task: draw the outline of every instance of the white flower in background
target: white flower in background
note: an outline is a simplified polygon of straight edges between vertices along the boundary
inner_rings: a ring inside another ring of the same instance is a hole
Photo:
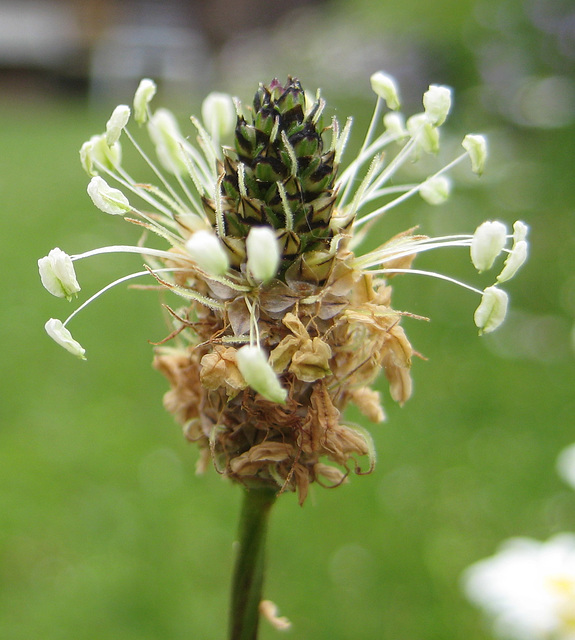
[[[575,444],[572,444],[561,451],[557,459],[557,471],[562,480],[575,489]]]
[[[512,539],[504,543],[495,555],[471,565],[463,575],[463,586],[468,599],[483,610],[492,623],[496,635],[502,638],[517,640],[575,640],[575,535],[563,533],[555,536],[545,542],[524,538]]]

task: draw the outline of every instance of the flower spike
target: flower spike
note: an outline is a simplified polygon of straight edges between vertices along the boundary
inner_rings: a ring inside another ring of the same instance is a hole
[[[217,470],[242,485],[296,491],[304,502],[310,483],[323,479],[334,486],[342,483],[351,471],[370,473],[376,460],[370,434],[347,423],[342,413],[351,402],[376,423],[384,417],[380,395],[370,388],[381,371],[386,373],[391,399],[403,405],[413,392],[410,373],[413,351],[403,325],[407,313],[394,310],[390,282],[401,286],[400,274],[426,275],[460,287],[481,299],[473,317],[481,334],[495,330],[505,318],[509,297],[499,285],[514,275],[527,257],[527,226],[518,220],[510,236],[502,222],[485,222],[474,232],[429,237],[411,229],[365,251],[361,242],[378,238],[372,227],[415,196],[437,206],[450,197],[452,168],[470,158],[473,172],[482,173],[487,147],[482,135],[467,135],[462,143],[466,151],[420,180],[403,181],[402,169],[439,150],[439,131],[451,111],[451,89],[432,84],[422,99],[424,111],[407,118],[400,111],[399,89],[394,79],[380,70],[370,78],[377,104],[356,156],[343,165],[354,118],[348,117],[342,127],[335,116],[326,122],[326,102],[319,92],[307,93],[296,78],[258,85],[250,107],[219,93],[212,93],[202,103],[202,119],[192,116],[180,125],[172,112],[162,107],[151,112],[149,105],[157,89],[153,81],[145,78],[137,88],[132,110],[124,104],[114,110],[103,133],[90,138],[80,149],[82,167],[90,177],[88,192],[97,209],[139,226],[146,234],[135,245],[113,244],[70,256],[56,248],[38,262],[42,283],[53,295],[70,299],[80,290],[72,265],[78,260],[109,253],[133,253],[146,264],[104,286],[76,308],[64,322],[51,318],[45,329],[56,342],[81,359],[85,351],[66,329],[73,318],[110,289],[138,278],[152,278],[152,286],[141,287],[177,296],[184,309],[165,307],[173,324],[167,338],[156,343],[154,364],[170,382],[165,404],[185,428],[186,436],[200,447],[204,463],[211,458]],[[412,268],[416,255],[450,247],[469,251],[478,271],[489,270],[502,252],[508,254],[493,285],[479,288],[443,273]],[[153,183],[131,178],[135,171],[125,166],[119,137],[140,157]],[[153,143],[142,146],[127,126],[132,111],[140,133]],[[165,244],[159,248],[148,237]]]

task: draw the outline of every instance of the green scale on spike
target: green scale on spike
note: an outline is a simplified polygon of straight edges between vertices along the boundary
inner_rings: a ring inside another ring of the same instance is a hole
[[[238,267],[243,258],[241,247],[252,226],[268,225],[276,229],[283,255],[279,277],[295,262],[305,257],[306,261],[315,262],[317,257],[304,254],[328,252],[333,234],[330,223],[336,197],[334,187],[337,170],[334,150],[324,151],[322,117],[323,101],[318,98],[311,108],[306,108],[306,97],[299,81],[290,77],[284,87],[276,78],[268,86],[260,85],[254,97],[250,123],[242,114],[237,119],[234,148],[225,150],[225,157],[220,169],[224,175],[221,188],[226,237],[224,241],[232,254],[232,264]],[[204,199],[204,206],[210,219],[215,222],[215,204],[210,200]],[[319,273],[317,279],[324,279]]]

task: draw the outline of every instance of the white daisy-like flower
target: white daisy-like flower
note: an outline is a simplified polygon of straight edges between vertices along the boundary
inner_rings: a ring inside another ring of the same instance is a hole
[[[470,601],[482,609],[493,624],[496,635],[502,638],[518,640],[575,640],[575,535],[564,533],[555,536],[545,542],[524,538],[512,539],[504,543],[494,556],[477,562],[466,570],[463,577],[464,590]]]

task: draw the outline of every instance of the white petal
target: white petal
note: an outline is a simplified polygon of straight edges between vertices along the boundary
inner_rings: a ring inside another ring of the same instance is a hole
[[[38,260],[39,271],[42,283],[45,288],[56,297],[64,297],[71,301],[72,296],[80,290],[80,286],[77,281],[72,260],[69,255],[58,248],[56,248],[50,251],[48,255]]]
[[[114,110],[106,125],[106,142],[110,147],[117,142],[130,117],[131,112],[129,106],[125,105],[119,105]]]
[[[253,227],[250,231],[246,240],[247,262],[248,270],[256,281],[264,282],[276,276],[280,260],[280,250],[275,231],[271,227],[263,226],[261,227]]]
[[[103,212],[113,215],[123,215],[130,211],[131,207],[127,198],[120,190],[111,187],[99,176],[93,177],[88,186],[87,191],[95,205]]]
[[[82,359],[85,359],[85,350],[78,342],[73,339],[69,330],[65,328],[63,324],[60,320],[51,318],[45,325],[45,329],[49,336],[58,344],[74,355]]]
[[[221,242],[214,233],[206,230],[198,230],[192,234],[185,245],[187,251],[200,268],[210,274],[219,276],[225,274],[229,267],[229,261],[227,253]]]
[[[380,71],[373,74],[370,79],[372,89],[380,98],[384,99],[390,109],[395,110],[399,109],[400,103],[398,88],[394,78],[386,73]]]
[[[282,387],[265,354],[260,348],[254,345],[246,345],[238,350],[236,356],[238,368],[249,386],[264,397],[272,402],[284,404],[287,396],[287,391]]]
[[[470,250],[472,262],[478,271],[481,272],[490,269],[494,262],[505,246],[507,239],[507,229],[503,223],[496,221],[486,221],[479,226],[476,230],[473,237]]]
[[[484,290],[481,302],[474,314],[474,319],[476,326],[480,329],[480,333],[488,333],[493,331],[501,325],[505,318],[508,305],[508,296],[506,292],[492,285]]]
[[[423,97],[423,103],[426,114],[432,125],[437,127],[444,123],[451,108],[451,91],[447,86],[431,85]]]

